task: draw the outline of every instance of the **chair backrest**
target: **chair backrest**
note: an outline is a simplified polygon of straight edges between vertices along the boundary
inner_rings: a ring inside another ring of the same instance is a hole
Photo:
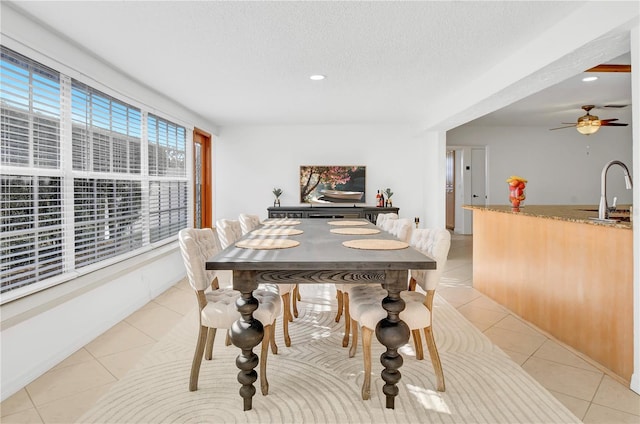
[[[381,213],[377,215],[376,220],[376,224],[379,228],[383,228],[384,223],[386,220],[393,219],[398,219],[398,214],[394,213]]]
[[[218,235],[222,249],[224,249],[229,246],[233,244],[243,236],[240,221],[237,220],[219,219],[216,222],[216,226]]]
[[[179,231],[179,243],[189,282],[192,288],[197,291],[204,290],[209,287],[216,276],[216,271],[210,271],[205,269],[205,261],[222,250],[217,234],[215,229],[208,228],[202,229],[189,228]]]
[[[242,235],[245,235],[260,225],[260,219],[258,215],[244,214],[239,214],[239,220],[241,227]]]
[[[437,265],[435,270],[411,270],[411,275],[422,288],[427,291],[436,289],[444,272],[451,243],[451,236],[449,231],[445,229],[440,228],[438,229],[414,229],[410,244],[418,250],[436,260]]]
[[[389,218],[384,219],[379,227],[383,230],[388,232],[392,232],[392,230],[398,218],[391,217],[387,217]]]
[[[399,239],[408,243],[410,242],[413,228],[414,224],[411,220],[406,218],[391,220],[392,225],[388,231]]]

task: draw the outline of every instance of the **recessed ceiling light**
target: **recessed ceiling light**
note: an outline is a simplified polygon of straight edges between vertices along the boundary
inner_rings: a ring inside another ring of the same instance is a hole
[[[596,76],[588,76],[590,77],[586,77],[581,80],[584,82],[588,82],[597,80],[599,78]]]
[[[313,75],[312,74],[309,78],[312,80],[317,81],[325,79],[326,77],[325,75],[317,74]]]

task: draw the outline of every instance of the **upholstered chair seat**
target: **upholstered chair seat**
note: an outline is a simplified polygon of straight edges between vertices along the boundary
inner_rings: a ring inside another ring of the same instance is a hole
[[[199,372],[203,356],[208,360],[213,359],[213,346],[217,329],[229,330],[235,321],[240,318],[240,314],[237,310],[235,303],[240,296],[239,292],[229,288],[219,288],[218,271],[206,270],[205,264],[207,259],[219,253],[222,249],[216,230],[208,229],[184,229],[179,232],[178,239],[189,283],[195,292],[199,308],[199,333],[191,369],[189,385],[189,391],[195,391],[198,387]],[[261,348],[260,363],[260,373],[261,391],[265,396],[268,392],[268,382],[266,374],[268,348],[270,344],[273,354],[278,353],[274,335],[276,317],[281,313],[281,302],[278,293],[272,290],[260,288],[254,291],[254,296],[258,301],[258,307],[254,312],[254,317],[263,323],[264,335]]]
[[[219,239],[223,249],[235,243],[242,237],[261,225],[258,215],[244,214],[240,214],[238,220],[220,219],[216,221],[216,226],[218,230]],[[279,294],[282,298],[283,309],[283,317],[282,321],[283,327],[283,338],[287,347],[291,347],[291,341],[288,326],[289,322],[293,320],[290,307],[291,303],[291,294],[294,290],[295,284],[260,284],[259,290],[267,290],[273,293]],[[295,316],[298,316],[297,306],[294,302],[294,308]],[[258,298],[255,293],[254,290],[254,297]],[[231,281],[231,277],[227,278]]]
[[[359,284],[336,284],[339,314],[342,309],[345,316],[344,334],[342,344],[346,348],[349,344],[350,329],[351,325],[349,297],[352,290],[361,285]],[[413,222],[408,219],[403,219],[397,218],[397,214],[391,212],[388,217],[381,222],[381,229],[388,232],[396,237],[401,241],[410,242],[413,226]],[[339,316],[336,316],[336,322],[339,322]]]
[[[433,301],[435,293],[445,267],[450,246],[450,233],[445,229],[417,229],[413,232],[410,244],[419,251],[436,260],[436,270],[410,270],[410,281],[415,283],[423,289],[424,293],[413,291],[403,291],[399,294],[405,302],[405,309],[400,313],[400,317],[408,326],[413,337],[416,354],[416,359],[420,360],[424,358],[420,330],[423,330],[433,367],[436,375],[437,391],[445,391],[444,375],[432,330],[433,316]],[[348,293],[352,333],[352,344],[349,352],[350,358],[355,355],[357,347],[358,327],[362,329],[362,341],[364,365],[364,379],[362,389],[362,396],[365,400],[370,398],[371,366],[371,348],[372,336],[378,322],[388,314],[381,306],[382,300],[387,296],[387,292],[379,286],[367,285],[359,285],[351,288]]]

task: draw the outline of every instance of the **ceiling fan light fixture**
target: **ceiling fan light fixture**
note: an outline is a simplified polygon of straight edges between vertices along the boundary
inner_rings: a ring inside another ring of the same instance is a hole
[[[579,121],[576,125],[576,130],[580,133],[584,135],[590,135],[595,133],[599,130],[601,126],[601,122],[597,116],[588,115],[579,119]]]

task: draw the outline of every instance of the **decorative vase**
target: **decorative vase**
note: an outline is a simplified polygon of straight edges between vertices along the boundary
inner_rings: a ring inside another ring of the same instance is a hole
[[[511,203],[512,207],[512,211],[518,212],[523,204],[525,197],[525,191],[527,180],[517,176],[512,176],[506,181],[509,185],[509,199]]]
[[[281,203],[280,205],[280,201],[279,198],[275,198],[274,203],[274,207],[280,207]]]

